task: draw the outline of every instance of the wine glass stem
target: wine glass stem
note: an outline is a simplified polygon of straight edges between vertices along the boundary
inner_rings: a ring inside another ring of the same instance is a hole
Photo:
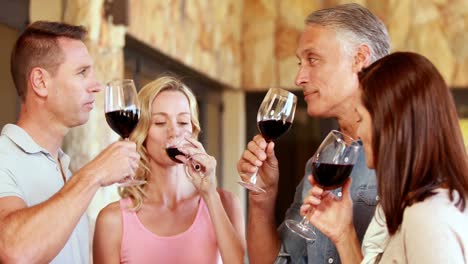
[[[300,222],[301,227],[302,226],[306,226],[308,223],[307,214],[305,217],[304,215],[301,221]]]
[[[257,180],[257,172],[258,174],[257,170],[250,178],[250,183],[251,183],[255,185]]]
[[[312,209],[304,216],[303,217],[299,225],[304,228],[308,226],[307,225],[311,224],[310,223],[308,219],[309,217],[310,219],[310,215],[311,217],[314,211],[314,209]]]

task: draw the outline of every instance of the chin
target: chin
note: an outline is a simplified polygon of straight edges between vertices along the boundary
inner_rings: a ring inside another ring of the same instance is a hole
[[[367,157],[366,155],[366,164],[369,169],[375,169],[373,161],[368,158]]]
[[[89,114],[85,116],[83,116],[81,117],[71,124],[71,127],[75,127],[83,125],[87,123],[89,119]]]

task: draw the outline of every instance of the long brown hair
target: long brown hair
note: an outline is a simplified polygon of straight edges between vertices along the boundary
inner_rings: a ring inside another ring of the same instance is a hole
[[[378,190],[390,234],[394,234],[398,229],[402,221],[404,209],[408,206],[421,201],[435,194],[435,188],[444,187],[449,188],[450,200],[454,201],[453,190],[459,193],[459,198],[455,203],[460,210],[464,212],[466,204],[465,200],[468,196],[468,160],[453,98],[442,76],[431,62],[426,58],[416,53],[404,52],[397,52],[378,60],[360,73],[360,80],[362,88],[362,100],[373,120],[372,145],[374,162],[378,183]]]

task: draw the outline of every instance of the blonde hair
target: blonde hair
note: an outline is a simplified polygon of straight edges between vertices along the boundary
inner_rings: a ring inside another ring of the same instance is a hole
[[[146,139],[150,128],[152,124],[152,104],[157,95],[165,91],[177,91],[183,93],[187,98],[189,103],[192,127],[192,133],[194,137],[197,137],[200,131],[200,127],[197,102],[194,94],[186,85],[176,78],[168,76],[163,76],[147,84],[139,91],[138,96],[140,104],[140,118],[137,126],[130,136],[130,140],[136,143],[137,150],[140,156],[141,156],[138,170],[137,170],[134,178],[138,180],[147,180],[149,174],[151,173],[149,167],[149,156],[146,147]],[[119,193],[122,198],[129,198],[132,200],[133,204],[132,210],[138,211],[141,207],[143,199],[145,195],[143,188],[144,184],[140,186],[136,186],[119,188]]]

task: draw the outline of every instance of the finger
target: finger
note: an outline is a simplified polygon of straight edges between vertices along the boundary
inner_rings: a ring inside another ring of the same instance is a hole
[[[350,177],[348,177],[347,181],[345,183],[342,188],[343,196],[344,197],[350,197],[350,189],[352,182],[352,178]]]
[[[268,143],[266,150],[266,154],[268,158],[275,158],[275,153],[274,149],[275,145],[273,141],[272,141]]]
[[[310,189],[309,194],[317,197],[321,197],[323,196],[325,191],[321,187],[317,186],[314,186]]]
[[[255,155],[258,160],[263,161],[267,158],[267,156],[265,152],[265,149],[258,145],[257,142],[251,141],[250,141],[247,146],[247,150],[253,154],[254,155]]]
[[[312,174],[309,174],[308,176],[308,180],[311,185],[311,186],[315,186],[318,185],[314,178]]]
[[[310,210],[311,210],[311,206],[307,204],[303,204],[300,208],[300,212],[301,216],[303,216],[307,215]]]
[[[310,196],[311,195],[318,196],[323,196],[323,194],[325,190],[317,184],[316,184],[315,180],[314,180],[312,175],[309,175],[308,178],[309,182],[311,183],[312,187],[309,191]]]
[[[134,151],[128,153],[128,158],[135,161],[139,161],[141,157],[140,156],[137,152],[132,152]]]
[[[194,138],[190,136],[186,136],[185,138],[187,141],[188,142],[192,145],[198,149],[203,150],[201,151],[205,152],[205,150],[203,146],[199,141]]]
[[[257,145],[263,149],[265,149],[267,145],[267,143],[263,136],[261,134],[257,134],[256,137],[255,135],[252,141],[254,141]]]
[[[243,162],[238,164],[238,170],[239,174],[244,175],[244,174],[249,175],[251,175],[257,171],[258,167],[255,166],[248,162]]]
[[[256,155],[248,150],[245,150],[242,158],[247,161],[251,164],[258,167],[262,166],[263,162],[261,160],[260,161]]]
[[[304,197],[303,204],[307,204],[316,206],[320,204],[321,202],[321,197],[311,196],[307,196],[305,199]]]

